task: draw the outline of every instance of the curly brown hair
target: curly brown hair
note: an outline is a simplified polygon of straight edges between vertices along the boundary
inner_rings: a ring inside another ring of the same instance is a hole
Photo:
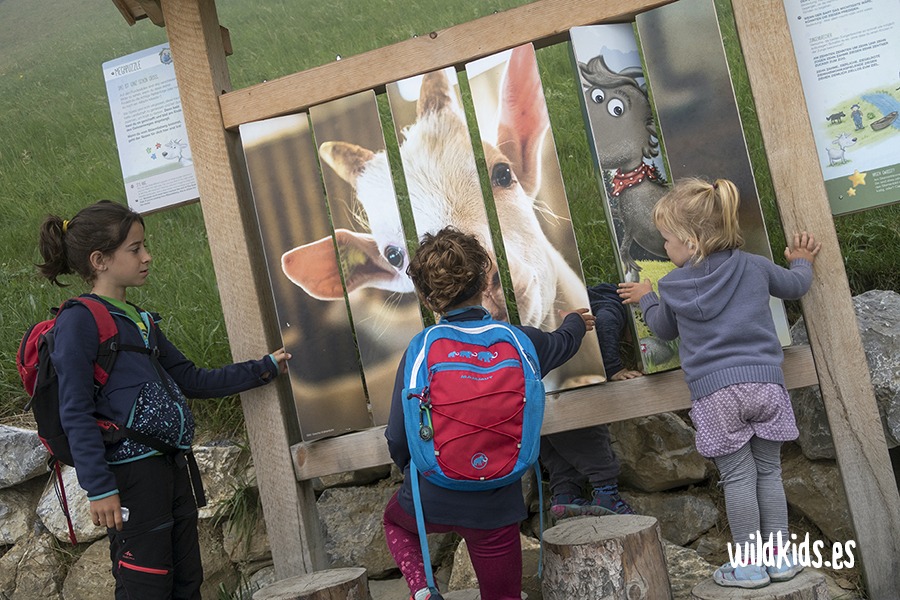
[[[426,307],[437,313],[442,314],[483,292],[487,285],[487,273],[493,263],[490,255],[475,236],[464,233],[451,226],[443,229],[434,234],[426,234],[422,239],[419,247],[408,267],[407,272],[414,284],[421,300]]]

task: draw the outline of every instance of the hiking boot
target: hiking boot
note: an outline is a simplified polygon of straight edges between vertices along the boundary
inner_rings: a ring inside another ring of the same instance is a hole
[[[625,515],[636,514],[631,506],[620,497],[617,484],[610,484],[593,489],[592,495],[591,506],[599,508],[603,514],[616,514]]]
[[[551,500],[550,512],[557,518],[564,518],[584,515],[589,513],[586,512],[589,507],[589,503],[586,499],[570,494],[561,494],[559,495],[554,495]]]
[[[769,585],[771,580],[764,567],[757,565],[752,565],[733,567],[727,563],[715,570],[713,576],[714,582],[720,586],[729,587],[738,587],[746,589],[751,589],[760,588]]]
[[[443,600],[442,595],[438,592],[433,592],[427,588],[423,588],[414,594],[410,596],[410,600]]]
[[[779,582],[788,581],[803,570],[803,565],[792,561],[789,557],[784,557],[779,565],[776,558],[776,565],[766,567],[767,574],[772,582]]]

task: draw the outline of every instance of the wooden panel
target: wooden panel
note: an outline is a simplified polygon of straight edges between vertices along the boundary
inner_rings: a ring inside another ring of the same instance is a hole
[[[533,45],[525,44],[508,51],[468,63],[466,67],[488,174],[521,324],[551,331],[563,324],[559,312],[590,307],[568,204]],[[575,357],[543,377],[547,391],[551,392],[606,381],[597,335],[586,335]]]
[[[673,0],[622,0],[615,2],[599,2],[595,0],[542,0],[351,57],[345,57],[339,61],[224,94],[220,98],[222,114],[226,128],[234,128],[243,123],[304,110],[317,104],[369,89],[380,90],[386,83],[451,66],[461,67],[465,62],[499,52],[531,41],[544,42],[560,41],[572,26],[603,22],[621,22],[633,20],[636,13],[667,4]]]
[[[849,496],[849,505],[869,598],[876,599],[896,598],[900,585],[900,496],[894,476],[861,342],[851,296],[811,130],[782,0],[738,0],[733,3],[738,28],[783,224],[787,234],[799,229],[811,231],[824,245],[816,261],[812,288],[802,301],[813,356],[818,367],[821,388],[843,482]]]
[[[258,358],[280,343],[264,269],[257,268],[264,260],[241,158],[238,136],[223,130],[216,91],[231,89],[214,0],[164,0],[162,5],[168,26],[168,36],[175,63],[185,120],[197,169],[198,186],[231,349],[235,360]],[[327,562],[312,489],[308,482],[298,485],[294,476],[289,447],[299,436],[289,428],[285,415],[292,415],[292,409],[282,386],[273,385],[240,394],[278,579],[324,568]]]
[[[547,434],[665,412],[690,408],[690,396],[681,369],[620,382],[611,382],[548,395],[542,434]],[[384,426],[366,431],[315,442],[298,444],[291,448],[298,479],[303,480],[348,471],[383,465],[391,462],[384,436]],[[784,368],[787,387],[793,389],[818,384],[816,373],[809,346],[785,348]]]

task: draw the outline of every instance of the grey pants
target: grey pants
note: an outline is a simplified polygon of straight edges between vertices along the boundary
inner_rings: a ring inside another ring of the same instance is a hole
[[[762,535],[762,541],[766,542],[770,533],[776,541],[779,530],[784,541],[788,539],[788,525],[787,506],[783,484],[780,455],[782,442],[767,440],[754,436],[749,442],[733,453],[713,459],[720,472],[726,505],[726,512],[734,543],[742,545],[750,541],[749,534]]]
[[[620,471],[620,464],[611,447],[609,428],[605,424],[586,428],[546,435],[541,438],[540,461],[548,473],[551,495],[570,494],[581,497],[584,485],[587,481],[593,488],[616,482]]]

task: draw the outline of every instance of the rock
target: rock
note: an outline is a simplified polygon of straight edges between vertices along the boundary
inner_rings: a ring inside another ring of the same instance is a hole
[[[854,297],[853,301],[863,346],[871,376],[874,392],[889,449],[900,445],[900,294],[893,291],[872,290]],[[832,459],[836,457],[823,402],[818,385],[790,391],[800,436],[798,441],[807,459]],[[802,318],[791,329],[792,342],[796,344],[808,344],[808,337]]]
[[[73,528],[78,542],[83,543],[92,542],[106,536],[106,528],[94,526],[91,519],[89,502],[83,489],[79,486],[75,469],[66,465],[62,465],[62,480],[71,516]],[[58,482],[55,475],[49,478],[37,507],[37,514],[43,524],[58,540],[68,543],[70,538],[66,519],[55,491],[55,486]]]
[[[108,539],[104,538],[91,544],[70,568],[63,585],[63,597],[83,599],[96,598],[113,598],[115,591],[115,581],[111,572],[111,568]]]
[[[236,589],[238,582],[238,573],[225,551],[222,541],[222,532],[208,521],[200,521],[198,528],[201,557],[204,579],[201,589],[201,597],[206,598],[220,598],[220,587],[227,591]]]
[[[733,541],[728,529],[722,529],[714,528],[707,532],[692,544],[691,548],[696,551],[700,558],[716,566],[723,564],[728,561],[728,556],[727,545]],[[722,520],[726,518],[723,513]]]
[[[613,448],[620,460],[621,466],[620,484],[646,492],[662,491],[704,481],[710,472],[711,464],[695,451],[695,431],[673,413],[661,413],[609,424],[613,439]]]
[[[4,458],[0,467],[0,489],[7,488],[48,472],[47,463],[48,453],[38,437],[36,431],[4,425],[0,425],[0,453]]]
[[[240,523],[236,521],[227,521],[222,525],[223,539],[223,547],[233,563],[248,563],[271,559],[271,551],[268,540],[265,520],[263,520],[261,511],[258,517],[251,523]],[[249,526],[249,531],[243,529]]]
[[[240,487],[245,486],[247,481],[251,481],[246,474],[248,458],[242,455],[242,448],[229,441],[225,441],[196,446],[193,450],[200,471],[208,506],[199,509],[199,519],[208,519],[213,517],[219,507],[233,497]]]
[[[367,485],[381,480],[389,476],[391,472],[391,465],[384,465],[380,466],[364,469],[331,475],[313,479],[312,482],[314,491],[318,493],[333,487],[346,487]]]
[[[664,549],[671,587],[674,600],[691,600],[691,590],[698,584],[707,579],[711,578],[713,572],[717,566],[706,561],[696,552],[664,540]]]
[[[0,545],[11,546],[29,534],[33,529],[37,517],[34,510],[42,491],[44,483],[36,478],[27,481],[15,487],[0,490]]]
[[[785,446],[782,459],[782,475],[788,503],[791,507],[813,522],[829,540],[843,542],[854,538],[846,497],[838,468],[834,461],[812,461],[806,458],[794,444]]]
[[[522,579],[523,591],[529,598],[540,598],[541,583],[537,576],[538,567],[540,559],[540,542],[536,539],[522,535],[521,539],[523,558],[523,564]],[[450,579],[446,590],[453,591],[471,589],[477,590],[479,586],[467,548],[467,543],[463,539],[456,548]]]
[[[366,568],[370,578],[381,578],[398,568],[387,549],[382,522],[383,510],[396,487],[371,487],[330,488],[320,496],[317,505],[325,536],[325,550],[334,568],[360,566]],[[439,564],[445,554],[452,551],[457,539],[454,534],[433,534],[428,536],[432,563]]]
[[[720,516],[715,501],[711,494],[698,490],[681,492],[649,494],[625,492],[621,494],[638,514],[652,516],[658,520],[663,538],[679,546],[686,546],[698,538],[716,524]]]
[[[57,551],[55,542],[51,534],[45,532],[24,538],[0,559],[0,591],[1,597],[17,600],[63,600],[61,593],[65,570],[61,553]]]

